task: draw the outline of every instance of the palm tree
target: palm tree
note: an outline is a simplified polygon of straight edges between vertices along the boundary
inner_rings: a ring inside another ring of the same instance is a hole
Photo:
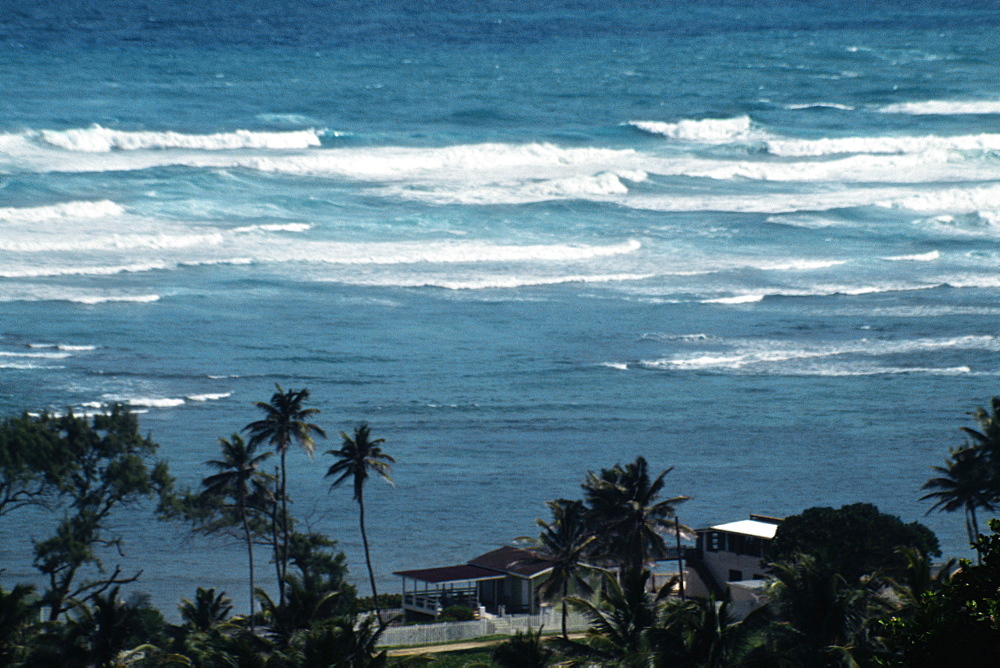
[[[195,602],[183,597],[179,609],[182,619],[193,629],[199,631],[206,631],[213,626],[225,621],[232,610],[231,602],[224,592],[217,594],[215,588],[205,589],[199,586],[196,591]]]
[[[661,623],[662,605],[675,583],[673,579],[655,592],[650,589],[650,574],[649,570],[625,568],[619,580],[605,572],[603,590],[597,602],[574,596],[569,597],[569,602],[587,618],[590,625],[586,645],[562,643],[570,654],[581,654],[600,661],[602,665],[647,665],[652,654],[649,633]]]
[[[504,668],[544,668],[549,665],[555,650],[545,646],[541,636],[543,630],[539,628],[534,634],[530,629],[523,633],[517,630],[513,637],[494,648],[491,658],[494,664]]]
[[[78,608],[78,616],[67,623],[67,634],[73,648],[74,658],[83,661],[85,665],[110,665],[122,651],[126,650],[140,638],[142,630],[140,613],[137,608],[129,605],[120,598],[120,588],[116,586],[105,595],[99,594],[92,598],[92,608],[82,606]]]
[[[250,597],[250,630],[254,630],[254,594],[255,588],[254,571],[253,536],[250,525],[249,514],[253,499],[262,499],[268,496],[270,476],[259,469],[260,465],[273,453],[269,452],[257,454],[255,442],[247,443],[237,434],[233,434],[230,439],[220,438],[219,442],[222,448],[222,460],[209,460],[206,464],[219,472],[202,480],[203,490],[202,495],[232,499],[235,503],[235,510],[244,532],[248,553]]]
[[[553,521],[535,520],[543,531],[537,539],[526,540],[526,546],[533,554],[533,562],[544,561],[552,567],[547,577],[539,588],[539,594],[545,601],[559,597],[562,602],[562,636],[568,641],[567,620],[567,598],[571,584],[581,596],[589,596],[593,590],[588,577],[597,569],[585,563],[587,551],[596,539],[587,522],[587,510],[582,501],[560,499],[546,503],[552,512]]]
[[[280,477],[278,495],[281,501],[282,527],[282,548],[279,553],[276,546],[276,555],[280,573],[279,582],[279,599],[283,604],[285,587],[284,579],[287,573],[288,549],[290,530],[287,506],[287,479],[286,454],[293,441],[298,443],[311,457],[315,447],[314,435],[325,437],[325,432],[318,426],[307,421],[309,417],[319,412],[317,408],[304,408],[303,404],[309,397],[309,389],[285,391],[276,383],[276,391],[268,402],[254,402],[264,414],[264,418],[249,424],[242,430],[251,434],[250,445],[256,445],[267,441],[280,456]]]
[[[949,458],[944,465],[932,467],[941,475],[925,482],[921,489],[936,490],[922,496],[921,500],[935,500],[928,513],[938,509],[951,512],[961,509],[965,512],[967,534],[970,544],[975,543],[979,534],[979,529],[976,513],[977,508],[993,510],[997,501],[995,493],[995,478],[986,461],[986,451],[976,446],[968,446],[958,449],[951,449]]]
[[[776,650],[792,660],[795,665],[815,664],[820,658],[820,664],[843,662],[853,666],[877,647],[877,639],[871,636],[872,622],[889,609],[890,603],[886,596],[887,584],[877,577],[865,576],[854,582],[848,580],[830,565],[812,555],[798,554],[795,560],[768,564],[774,580],[767,590],[779,622],[769,627],[773,637],[769,641]]]
[[[383,452],[381,446],[385,439],[371,439],[369,426],[363,423],[355,428],[353,437],[341,431],[342,445],[339,450],[330,450],[325,453],[336,457],[335,463],[329,467],[325,477],[337,476],[331,484],[331,490],[350,478],[353,483],[353,499],[359,504],[360,520],[360,528],[376,614],[381,624],[382,620],[366,531],[363,498],[364,486],[371,472],[392,484],[389,465],[395,462],[394,458]]]
[[[744,665],[743,660],[752,658],[752,653],[756,650],[760,652],[763,638],[757,638],[759,629],[767,620],[768,612],[766,608],[758,608],[743,620],[737,620],[728,597],[720,601],[712,594],[707,598],[668,601],[664,606],[662,626],[650,631],[650,640],[658,659],[657,665],[698,666],[702,668],[723,668],[736,665]]]
[[[340,666],[352,668],[381,668],[388,665],[388,654],[386,650],[379,650],[377,644],[386,627],[381,624],[376,624],[374,618],[366,617],[358,622],[351,617],[339,617],[329,622],[317,625],[306,632],[298,635],[295,639],[296,658],[305,666]]]
[[[14,663],[15,656],[23,649],[23,641],[33,623],[38,621],[38,602],[32,586],[18,584],[12,590],[6,591],[0,586],[0,664]]]
[[[659,496],[664,486],[664,478],[674,467],[666,469],[650,482],[647,460],[640,456],[635,461],[624,466],[617,464],[612,469],[603,469],[599,475],[589,471],[583,486],[594,531],[602,537],[600,551],[628,569],[640,570],[649,561],[663,559],[668,551],[662,534],[674,530],[675,507],[690,498],[684,495],[660,500]]]

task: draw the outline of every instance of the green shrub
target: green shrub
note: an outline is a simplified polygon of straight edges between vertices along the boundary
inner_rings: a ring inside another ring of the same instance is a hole
[[[438,618],[438,621],[466,621],[473,620],[475,617],[473,610],[467,606],[458,604],[449,606],[443,609],[441,614]]]

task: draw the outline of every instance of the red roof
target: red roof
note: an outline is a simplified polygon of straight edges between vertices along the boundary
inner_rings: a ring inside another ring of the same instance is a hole
[[[502,579],[504,576],[496,571],[468,564],[464,565],[394,572],[393,574],[412,579],[433,584],[446,582],[475,581],[497,579]]]
[[[531,578],[553,567],[550,560],[523,549],[508,546],[497,549],[470,560],[471,565],[524,577]]]

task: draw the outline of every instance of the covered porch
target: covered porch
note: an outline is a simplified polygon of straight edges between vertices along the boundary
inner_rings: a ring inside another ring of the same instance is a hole
[[[453,566],[394,572],[402,579],[402,608],[406,614],[415,614],[436,617],[443,609],[453,605],[463,605],[474,610],[479,610],[482,604],[481,587],[485,583],[503,580],[505,576],[495,571],[472,565]]]

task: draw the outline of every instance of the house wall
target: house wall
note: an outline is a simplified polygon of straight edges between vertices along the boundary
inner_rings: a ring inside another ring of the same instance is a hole
[[[698,533],[698,548],[705,566],[720,585],[730,581],[756,579],[764,577],[765,571],[762,561],[766,556],[770,540],[756,537],[719,531],[707,530]]]

